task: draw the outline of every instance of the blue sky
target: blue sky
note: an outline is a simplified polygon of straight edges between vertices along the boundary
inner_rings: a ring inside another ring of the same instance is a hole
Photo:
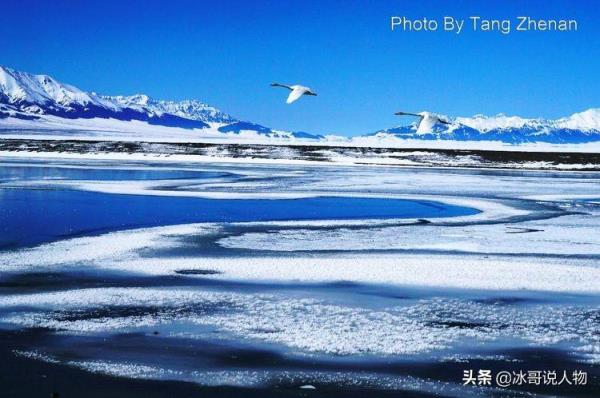
[[[600,105],[600,8],[596,1],[549,0],[503,1],[382,0],[378,1],[288,0],[136,1],[7,1],[0,12],[0,64],[35,73],[44,73],[81,88],[105,94],[145,93],[160,99],[200,99],[240,118],[280,129],[348,135],[363,134],[401,123],[392,113],[398,110],[416,111],[427,110],[455,116],[504,113],[532,117],[555,118]],[[390,16],[441,18],[446,15],[464,18],[474,15],[491,18],[514,18],[520,14],[540,18],[578,19],[578,32],[521,32],[505,35],[494,32],[466,32],[460,35],[444,32],[390,32]],[[304,98],[292,105],[285,105],[286,92],[268,87],[272,81],[305,84],[320,95]]]

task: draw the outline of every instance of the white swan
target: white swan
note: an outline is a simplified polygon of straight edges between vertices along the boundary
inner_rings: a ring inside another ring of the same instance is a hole
[[[411,113],[403,112],[396,112],[395,115],[407,115],[419,117],[420,119],[417,130],[416,134],[422,134],[429,133],[435,124],[439,123],[446,124],[452,124],[449,122],[441,118],[437,115],[433,114],[429,112]]]
[[[316,96],[317,94],[313,92],[310,88],[299,85],[287,85],[276,83],[272,83],[271,86],[274,87],[283,87],[288,89],[292,91],[291,92],[288,97],[286,102],[289,104],[299,99],[303,95],[307,95]]]

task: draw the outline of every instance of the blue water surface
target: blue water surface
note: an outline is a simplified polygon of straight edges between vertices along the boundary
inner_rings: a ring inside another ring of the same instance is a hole
[[[114,230],[198,222],[239,222],[296,220],[418,218],[443,217],[476,214],[477,210],[434,202],[378,198],[342,197],[322,197],[291,199],[214,199],[137,195],[119,195],[72,190],[20,189],[0,189],[0,247],[5,249],[32,245],[78,235],[91,235]]]
[[[4,162],[0,164],[0,181],[9,184],[0,189],[0,250],[34,245],[75,236],[93,235],[116,230],[200,222],[234,222],[351,219],[425,218],[458,216],[476,214],[479,210],[429,201],[405,200],[381,198],[341,197],[334,196],[291,199],[213,199],[143,195],[121,195],[64,189],[59,186],[51,188],[22,187],[15,183],[22,181],[51,180],[80,180],[95,181],[118,180],[181,180],[182,182],[215,179],[242,179],[246,177],[229,171],[196,170],[179,167],[154,167],[135,165],[123,165],[119,167],[84,167],[39,163],[24,164]]]

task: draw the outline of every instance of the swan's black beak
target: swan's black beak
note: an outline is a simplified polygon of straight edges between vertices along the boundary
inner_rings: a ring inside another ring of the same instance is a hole
[[[306,95],[317,96],[317,94],[313,92],[307,92]]]

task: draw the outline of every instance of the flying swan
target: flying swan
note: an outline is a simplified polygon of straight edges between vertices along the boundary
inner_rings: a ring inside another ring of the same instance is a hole
[[[310,88],[299,85],[287,85],[276,83],[272,83],[271,86],[274,87],[283,87],[292,90],[288,97],[286,102],[289,104],[299,99],[303,95],[307,95],[316,96],[317,94],[313,92]]]
[[[434,125],[438,123],[447,124],[452,124],[436,115],[429,112],[421,112],[417,114],[415,113],[400,112],[396,112],[395,115],[399,115],[402,116],[406,115],[419,117],[420,119],[417,130],[417,134],[422,134],[430,132]]]

